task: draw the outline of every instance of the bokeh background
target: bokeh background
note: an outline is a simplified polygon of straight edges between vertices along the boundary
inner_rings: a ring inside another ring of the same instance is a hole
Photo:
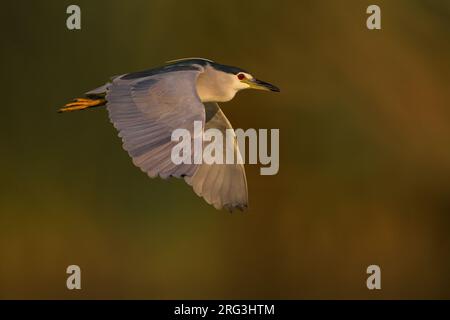
[[[306,299],[450,298],[450,1],[420,0],[375,1],[382,9],[382,31],[369,31],[366,27],[366,9],[373,1],[231,1],[119,0],[35,1],[2,1],[0,32],[2,41],[0,82],[1,86],[0,298],[79,299],[239,299],[243,298]],[[67,101],[106,82],[110,76],[157,66],[170,59],[198,56],[247,69],[260,78],[282,87],[281,95],[246,91],[222,107],[236,128],[279,128],[281,143],[280,172],[276,177],[259,176],[259,166],[247,166],[251,208],[245,214],[214,210],[181,181],[151,180],[132,165],[104,110],[59,115],[54,111]],[[82,31],[68,31],[65,26],[67,5],[77,3],[82,9]],[[65,288],[67,265],[76,264],[82,268],[82,291],[70,292]],[[366,290],[366,267],[376,263],[382,268],[382,291]]]

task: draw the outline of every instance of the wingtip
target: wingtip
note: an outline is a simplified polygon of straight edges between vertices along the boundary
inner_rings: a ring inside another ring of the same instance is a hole
[[[244,213],[248,211],[248,204],[237,204],[239,205],[233,204],[229,204],[231,205],[224,205],[223,208],[224,209],[228,211],[229,213],[233,213],[234,211],[239,210],[239,211]]]

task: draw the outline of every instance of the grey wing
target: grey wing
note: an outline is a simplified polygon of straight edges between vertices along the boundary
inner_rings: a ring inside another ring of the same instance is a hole
[[[195,173],[192,177],[185,177],[185,181],[192,186],[196,194],[204,198],[208,203],[213,205],[216,209],[228,208],[231,212],[234,208],[245,209],[248,205],[248,189],[244,165],[242,163],[230,164],[203,164],[198,167]],[[230,123],[219,107],[216,103],[205,103],[206,117],[205,130],[213,128],[219,129],[225,138],[226,129],[233,129]],[[236,159],[241,159],[241,156],[234,132],[233,130],[233,151],[236,155]]]
[[[194,139],[194,121],[205,121],[205,114],[204,107],[198,96],[196,88],[197,77],[204,70],[200,69],[165,72],[139,77],[131,77],[123,76],[115,78],[107,88],[106,99],[110,119],[123,141],[123,146],[132,158],[134,164],[151,177],[159,176],[165,179],[171,176],[180,177],[193,175],[196,169],[196,165],[183,164],[177,165],[172,162],[171,150],[178,143],[171,141],[172,132],[176,129],[186,129],[190,131],[192,139]]]

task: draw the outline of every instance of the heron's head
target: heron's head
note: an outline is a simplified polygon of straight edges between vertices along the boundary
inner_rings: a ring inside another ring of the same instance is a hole
[[[199,77],[197,83],[197,90],[202,101],[205,102],[224,102],[229,101],[234,98],[235,94],[240,91],[246,89],[254,89],[259,90],[279,92],[279,88],[269,83],[257,79],[252,75],[244,70],[236,67],[228,66],[216,63],[210,60],[206,61],[200,61],[204,64],[205,70]]]
[[[233,73],[232,75],[234,79],[233,83],[235,88],[239,90],[247,89],[251,89],[267,91],[280,92],[279,88],[267,82],[259,80],[247,72],[241,71],[242,72]]]
[[[246,71],[239,68],[233,67],[217,64],[212,64],[213,68],[220,73],[225,73],[228,78],[230,79],[229,84],[237,91],[248,89],[254,89],[258,90],[269,91],[280,92],[279,88],[267,82],[260,80],[256,78],[251,74]]]

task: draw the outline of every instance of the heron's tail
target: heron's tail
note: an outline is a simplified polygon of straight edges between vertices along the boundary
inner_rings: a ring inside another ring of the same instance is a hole
[[[104,98],[100,97],[95,97],[91,98],[87,97],[88,98],[78,98],[67,104],[63,107],[59,109],[59,113],[69,112],[88,109],[102,106],[106,104],[106,100]]]

